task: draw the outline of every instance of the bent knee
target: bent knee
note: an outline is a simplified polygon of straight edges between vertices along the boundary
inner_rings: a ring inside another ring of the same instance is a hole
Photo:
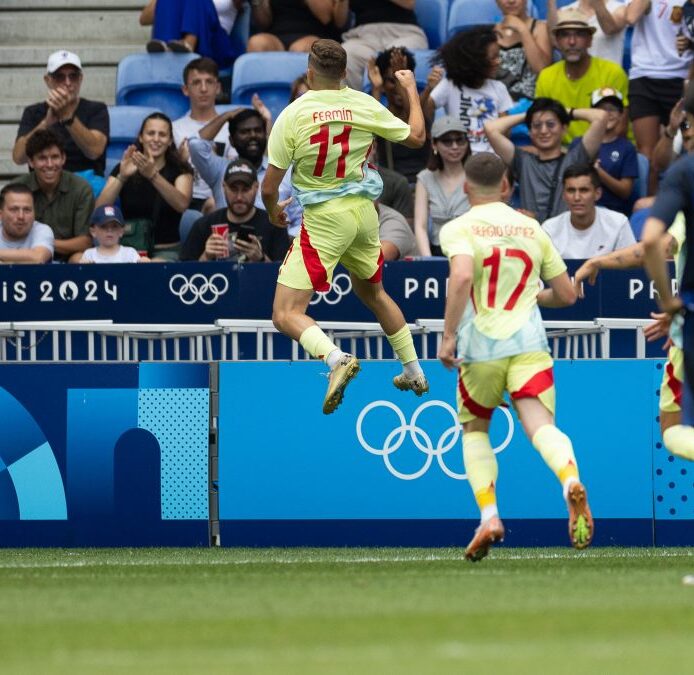
[[[284,47],[280,40],[274,35],[267,33],[260,33],[250,37],[247,46],[247,51],[251,52],[266,51],[284,51]]]

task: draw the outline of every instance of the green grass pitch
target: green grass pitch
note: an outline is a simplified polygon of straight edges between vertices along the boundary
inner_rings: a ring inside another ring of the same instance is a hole
[[[694,586],[683,586],[682,576],[694,573],[694,549],[594,549],[579,553],[568,549],[497,549],[479,565],[464,562],[458,549],[210,549],[0,550],[0,670],[4,673],[302,673],[540,673],[694,673]]]

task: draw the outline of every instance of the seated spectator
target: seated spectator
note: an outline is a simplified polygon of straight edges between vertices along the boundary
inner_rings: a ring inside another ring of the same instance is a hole
[[[437,50],[436,61],[445,68],[446,75],[433,90],[428,98],[423,96],[423,108],[431,114],[434,108],[443,108],[447,116],[462,120],[473,153],[491,150],[484,129],[485,122],[505,114],[512,107],[513,102],[504,83],[495,80],[499,65],[499,47],[496,34],[491,26],[480,26],[458,33]]]
[[[428,167],[418,174],[415,192],[415,212],[414,227],[419,253],[424,256],[443,256],[439,241],[440,230],[445,223],[467,212],[470,208],[469,200],[463,188],[464,178],[464,163],[471,154],[470,144],[466,135],[466,126],[462,121],[452,117],[443,117],[436,119],[431,129],[432,140]]]
[[[78,259],[84,250],[90,246],[89,223],[94,204],[92,189],[87,181],[77,175],[65,170],[66,154],[62,139],[52,128],[33,132],[26,145],[26,152],[30,166],[33,172],[17,178],[16,182],[27,186],[32,192],[36,219],[50,227],[55,237],[54,245],[55,261],[66,262],[74,256]]]
[[[602,88],[593,92],[591,99],[592,107],[605,111],[607,115],[607,123],[605,135],[594,166],[601,180],[602,194],[598,202],[599,206],[630,215],[632,208],[632,196],[634,184],[639,175],[638,159],[635,147],[631,142],[618,134],[624,110],[621,93],[611,88]],[[576,138],[574,144],[580,141]]]
[[[65,169],[83,175],[91,184],[93,175],[103,176],[105,168],[105,153],[109,135],[109,119],[107,107],[104,103],[81,98],[80,93],[83,80],[83,72],[79,57],[72,52],[61,50],[50,55],[44,80],[48,88],[46,101],[28,106],[23,112],[12,154],[13,161],[18,164],[27,163],[26,145],[31,136],[38,131],[50,129],[63,139],[66,155]],[[99,191],[104,181],[94,181],[95,192]]]
[[[407,94],[394,76],[395,71],[405,69],[415,71],[415,58],[410,51],[401,47],[393,47],[378,54],[376,58],[369,61],[368,75],[372,88],[371,94],[378,102],[385,93],[388,110],[401,120],[407,122],[409,118],[409,106]],[[412,148],[377,137],[378,154],[382,165],[405,176],[410,184],[414,184],[418,173],[426,165],[428,154],[427,147]]]
[[[211,58],[203,57],[189,62],[184,68],[182,92],[190,99],[190,112],[173,122],[174,142],[181,156],[192,164],[190,160],[187,139],[199,136],[199,131],[216,116],[215,101],[221,89],[217,64]],[[215,209],[211,189],[196,170],[194,170],[193,195],[189,208],[206,213]],[[221,129],[214,138],[214,151],[229,162],[237,157],[236,151],[231,147],[225,131]]]
[[[180,260],[231,260],[241,262],[259,262],[282,261],[289,247],[289,239],[286,229],[272,226],[265,211],[254,207],[259,185],[257,173],[252,163],[244,159],[238,159],[228,165],[224,175],[223,183],[227,206],[197,220],[194,224],[183,246]]]
[[[225,208],[224,177],[228,162],[214,153],[210,141],[215,138],[224,125],[228,123],[229,139],[239,158],[248,160],[257,172],[259,181],[263,181],[268,163],[266,153],[268,135],[266,123],[260,112],[255,109],[238,108],[218,115],[199,132],[199,138],[189,139],[189,149],[192,162],[203,179],[211,187],[217,209]],[[302,218],[302,210],[297,200],[293,200],[286,209],[290,222],[288,234],[293,237],[298,233]],[[292,196],[291,172],[287,172],[280,187],[280,201]],[[256,208],[265,210],[258,190],[255,204]]]
[[[590,55],[621,65],[623,60],[626,23],[626,3],[622,0],[578,0],[562,7],[565,9],[573,9],[581,11],[586,17],[588,25],[595,29],[592,42],[589,51]],[[550,29],[554,28],[557,22],[557,0],[547,0],[547,18]]]
[[[293,81],[291,87],[290,92],[289,103],[291,103],[308,91],[309,91],[309,87],[307,78],[307,74],[302,74]]]
[[[91,222],[90,233],[96,243],[94,247],[87,249],[82,255],[79,263],[136,263],[150,260],[146,257],[141,257],[137,250],[128,246],[122,246],[120,242],[124,234],[125,228],[125,222],[122,214],[118,206],[99,206],[94,212]]]
[[[553,30],[557,45],[563,56],[562,60],[544,69],[537,78],[536,97],[550,97],[560,102],[567,110],[586,107],[594,91],[601,88],[611,88],[621,93],[623,107],[628,107],[628,82],[626,74],[620,66],[612,62],[590,55],[588,51],[592,41],[592,35],[595,29],[588,24],[587,17],[578,10],[559,10],[557,23]],[[573,119],[569,125],[563,141],[566,145],[577,137],[583,135],[588,127],[588,122]],[[618,130],[619,136],[627,132],[627,116],[623,114]]]
[[[605,133],[607,113],[597,109],[575,109],[569,114],[559,102],[548,98],[537,98],[525,114],[516,114],[490,121],[484,126],[493,149],[512,169],[518,184],[520,195],[520,207],[541,222],[563,212],[568,208],[563,199],[560,187],[564,170],[573,164],[590,164],[595,160]],[[562,138],[572,118],[587,121],[590,125],[580,142],[564,153],[562,149]],[[516,124],[526,123],[529,130],[532,147],[528,149],[517,148],[506,135]]]
[[[415,0],[334,0],[334,21],[336,26],[347,26],[351,12],[354,18],[353,27],[342,35],[343,46],[347,54],[347,86],[361,91],[364,71],[369,60],[379,52],[396,45],[412,50],[429,48],[425,32],[417,25],[417,20],[414,10]]]
[[[36,264],[47,263],[52,259],[54,238],[51,228],[45,224],[35,221],[35,217],[32,193],[26,185],[11,182],[0,191],[0,263],[17,264],[23,263]]]
[[[233,46],[230,35],[239,10],[243,7],[241,0],[186,0],[150,0],[140,14],[140,24],[144,26],[152,25],[152,38],[147,45],[147,51],[153,53],[166,51],[183,52],[193,52],[212,59],[221,67],[228,67],[237,55]]]
[[[635,243],[635,239],[627,218],[624,214],[596,205],[601,193],[600,179],[595,169],[588,165],[574,165],[567,168],[562,178],[564,199],[570,210],[543,222],[542,226],[549,235],[563,259],[585,259],[620,249]]]
[[[502,21],[495,26],[498,37],[500,65],[496,73],[496,79],[504,83],[513,101],[535,98],[535,86],[538,73],[552,63],[552,49],[546,22],[527,16],[527,0],[497,0],[497,4],[504,15]]]
[[[417,243],[411,227],[401,213],[379,202],[375,202],[379,220],[379,234],[383,255],[386,262],[418,255]]]
[[[383,182],[383,190],[379,199],[380,203],[393,209],[402,215],[411,227],[413,222],[413,194],[407,179],[402,175],[385,167],[378,166],[377,170]]]
[[[253,24],[259,31],[249,38],[247,52],[271,51],[309,52],[314,41],[321,38],[338,39],[339,32],[334,22],[333,0],[311,0],[307,2],[300,0],[254,0],[251,4],[251,16]],[[344,27],[346,20],[339,27]]]
[[[177,261],[180,250],[179,226],[181,215],[189,206],[192,192],[192,172],[188,164],[181,159],[173,142],[172,122],[163,113],[151,113],[142,123],[136,144],[127,148],[120,163],[115,166],[102,193],[97,201],[97,206],[114,205],[118,198],[126,221],[133,219],[149,221],[152,228],[151,258],[162,261]]]

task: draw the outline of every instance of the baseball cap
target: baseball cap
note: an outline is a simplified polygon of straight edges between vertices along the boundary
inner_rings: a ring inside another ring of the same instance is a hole
[[[560,9],[557,13],[557,22],[552,29],[553,34],[564,29],[585,30],[592,34],[596,32],[596,28],[589,25],[589,18],[585,13],[578,9],[574,8]]]
[[[432,125],[431,130],[431,137],[435,139],[439,138],[447,133],[455,131],[466,134],[467,130],[463,122],[460,120],[450,116],[436,118]]]
[[[610,87],[603,87],[593,91],[591,95],[591,107],[596,107],[603,102],[611,102],[619,106],[623,110],[624,106],[622,93]]]
[[[224,174],[224,182],[228,184],[240,181],[250,185],[257,181],[257,172],[251,163],[243,158],[230,162]]]
[[[125,226],[123,216],[121,211],[116,205],[104,205],[95,209],[92,216],[91,223],[94,225],[101,225],[107,222],[112,222],[114,221],[118,223],[122,226]]]
[[[48,59],[47,66],[47,73],[52,74],[65,65],[73,65],[82,71],[82,67],[80,59],[77,55],[72,52],[65,50],[60,50],[51,54]]]

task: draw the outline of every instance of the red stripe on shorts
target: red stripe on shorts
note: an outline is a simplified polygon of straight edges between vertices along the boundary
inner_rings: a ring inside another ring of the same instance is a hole
[[[510,394],[513,399],[526,398],[535,398],[548,389],[554,384],[553,373],[553,367],[549,368],[537,373],[526,382],[520,389]]]
[[[682,388],[682,384],[675,375],[673,364],[668,360],[666,365],[667,383],[673,393],[676,404],[681,407]]]
[[[304,263],[310,279],[313,289],[320,292],[325,292],[331,289],[327,281],[327,272],[320,259],[318,252],[312,245],[307,231],[302,223],[300,238],[300,244]]]
[[[472,414],[479,418],[487,419],[491,419],[494,408],[488,408],[474,401],[467,390],[460,375],[458,376],[458,383],[459,391],[464,405]]]
[[[378,261],[377,263],[378,267],[375,273],[367,280],[371,283],[377,283],[381,282],[382,278],[382,270],[384,262],[384,256],[381,248],[379,255]]]

